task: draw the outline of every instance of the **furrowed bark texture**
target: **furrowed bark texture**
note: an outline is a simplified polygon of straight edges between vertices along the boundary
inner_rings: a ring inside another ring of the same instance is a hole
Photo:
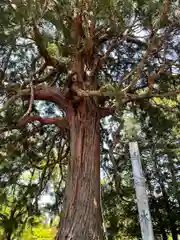
[[[69,173],[65,197],[65,203],[63,213],[61,219],[59,231],[56,240],[99,240],[103,239],[102,220],[100,201],[100,126],[99,128],[100,116],[96,111],[88,107],[87,102],[83,102],[78,108],[76,113],[72,108],[68,115],[70,125],[71,141],[71,157],[69,169]]]

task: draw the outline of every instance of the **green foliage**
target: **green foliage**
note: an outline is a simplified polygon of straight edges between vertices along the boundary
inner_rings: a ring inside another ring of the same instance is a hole
[[[52,44],[48,43],[48,47],[47,48],[50,55],[54,57],[59,57],[57,56],[58,50],[58,49],[56,45],[54,44]]]
[[[20,239],[21,240],[35,240],[33,239],[40,240],[53,240],[55,237],[56,229],[54,228],[49,228],[44,224],[40,224],[42,225],[38,225],[38,226],[33,228],[27,227],[23,233]]]
[[[132,141],[137,140],[138,136],[140,133],[141,129],[140,125],[137,121],[133,116],[128,116],[128,113],[127,113],[125,114],[124,115],[124,129],[125,137],[130,141]]]
[[[67,71],[61,72],[61,64],[56,68],[49,66],[41,72],[37,73],[44,63],[44,57],[40,55],[32,28],[34,20],[42,36],[41,43],[50,56],[66,66],[70,65],[77,52],[72,37],[72,27],[74,10],[79,7],[85,12],[92,12],[96,21],[97,39],[95,44],[96,56],[104,57],[106,51],[117,38],[119,42],[115,46],[100,68],[97,74],[97,83],[103,95],[108,97],[105,106],[117,105],[117,110],[115,115],[109,119],[107,126],[102,120],[101,143],[101,169],[103,173],[103,202],[108,239],[129,239],[140,238],[140,232],[131,169],[130,159],[127,144],[129,140],[138,140],[141,152],[143,165],[147,181],[153,223],[157,240],[165,229],[167,236],[172,230],[172,218],[175,224],[175,228],[179,231],[180,221],[179,214],[180,194],[179,175],[180,143],[179,105],[180,97],[162,98],[158,97],[150,99],[146,98],[131,102],[131,97],[136,97],[142,94],[151,94],[158,95],[180,89],[178,63],[179,47],[177,41],[179,34],[179,24],[174,18],[175,1],[170,1],[169,21],[162,21],[161,16],[163,1],[149,0],[94,0],[87,4],[79,5],[80,1],[65,0],[45,1],[2,1],[0,5],[0,68],[6,74],[0,81],[0,131],[0,184],[0,234],[4,237],[6,233],[13,239],[53,239],[56,231],[42,222],[40,216],[48,213],[48,217],[52,222],[58,216],[62,206],[66,175],[69,158],[69,133],[52,126],[43,126],[36,122],[17,130],[13,129],[26,111],[29,105],[24,98],[16,98],[11,101],[7,108],[3,108],[13,95],[29,88],[27,83],[36,71],[33,84],[53,87],[58,90],[64,89],[68,78]],[[34,103],[31,114],[46,117],[61,116],[65,113],[47,101],[40,104]],[[156,54],[151,53],[145,61],[137,82],[136,77],[139,67],[149,43],[152,30],[157,28],[156,41],[163,44]],[[148,74],[152,75],[156,73],[164,62],[169,66],[168,71],[160,76],[156,82],[157,86],[150,91],[147,88]],[[154,193],[156,186],[165,187],[165,193],[155,200]],[[49,202],[40,201],[43,195],[50,196]],[[99,43],[100,36],[108,35],[107,40]],[[165,44],[161,42],[169,32]],[[128,104],[122,105],[122,99],[126,100]],[[115,145],[114,136],[119,139]],[[167,212],[167,202],[171,208]]]

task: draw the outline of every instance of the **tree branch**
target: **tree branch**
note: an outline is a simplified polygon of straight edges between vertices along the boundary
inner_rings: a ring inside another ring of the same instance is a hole
[[[83,97],[98,96],[103,96],[103,95],[100,90],[85,90],[81,89],[76,86],[73,86],[72,89],[75,93],[76,91],[76,93],[79,97]]]
[[[34,101],[34,91],[32,81],[30,84],[31,93],[30,98],[29,105],[28,109],[22,118],[24,118],[30,114],[31,113]]]
[[[43,118],[37,115],[33,115],[35,116],[27,116],[23,118],[20,119],[17,123],[18,124],[11,126],[13,127],[4,126],[0,128],[0,133],[2,133],[11,130],[15,129],[19,129],[30,123],[37,121],[41,123],[41,125],[56,125],[58,128],[63,129],[69,129],[69,123],[66,117],[61,117],[47,118]]]
[[[116,109],[116,107],[115,106],[111,107],[107,107],[103,108],[104,107],[100,108],[100,114],[101,118],[111,115],[113,115],[115,113]]]
[[[129,94],[127,93],[125,98],[122,100],[122,104],[125,104],[129,102],[141,100],[145,99],[149,99],[157,97],[162,98],[173,96],[175,96],[179,94],[180,94],[180,90],[175,90],[177,91],[173,91],[160,94],[153,93],[149,93],[149,92],[144,94],[138,95],[133,94]],[[112,115],[114,114],[116,110],[116,106],[111,106],[113,107],[100,108],[100,114],[102,118],[107,116]]]
[[[55,88],[53,87],[40,86],[36,86],[35,88],[34,86],[34,100],[45,100],[53,102],[58,105],[61,109],[66,110],[69,106],[69,105],[65,98],[63,94]],[[26,89],[18,91],[16,95],[12,96],[2,109],[0,111],[1,112],[3,111],[18,98],[22,98],[26,100],[30,98],[31,93],[30,89]]]
[[[45,46],[43,37],[40,32],[37,26],[36,25],[35,20],[33,23],[34,39],[35,42],[38,48],[40,55],[44,58],[47,65],[52,66],[59,70],[60,72],[65,73],[67,72],[67,68],[65,63],[59,62],[59,60],[51,56]]]
[[[105,53],[104,54],[101,59],[101,63],[102,63],[108,58],[110,54],[115,48],[118,44],[118,39],[113,40],[112,42]]]
[[[46,82],[48,82],[49,84],[50,80],[51,80],[55,77],[58,72],[58,70],[56,69],[54,69],[52,70],[44,76],[40,78],[36,79],[37,78],[33,79],[33,84],[36,85]],[[30,84],[32,80],[30,79],[28,80],[23,82],[21,86],[19,83],[13,84],[11,84],[4,88],[7,92],[12,91],[15,89],[18,89],[18,87],[22,89],[23,89],[28,85]],[[40,68],[35,74],[35,75],[38,74],[39,74],[39,72]],[[31,77],[34,77],[34,73],[33,76]]]
[[[128,42],[135,43],[138,45],[140,45],[147,48],[148,46],[148,44],[141,41],[135,38],[136,37],[129,36],[126,34],[126,30],[125,32],[120,34],[115,38],[117,39],[114,39],[101,59],[102,62],[104,62],[110,54],[116,47],[117,46],[124,41],[124,40]]]
[[[37,46],[40,54],[45,60],[48,65],[53,66],[57,65],[57,60],[52,58],[49,54],[48,51],[45,46],[43,37],[42,36],[38,28],[35,23],[34,21],[33,23],[34,39]]]
[[[176,96],[176,95],[180,94],[180,90],[175,90],[177,91],[173,91],[160,94],[150,93],[149,92],[144,94],[137,95],[133,94],[128,94],[127,92],[127,97],[122,100],[122,103],[125,104],[132,101],[136,101],[146,99],[150,99],[156,97],[163,98],[172,96]]]
[[[66,118],[62,117],[48,118],[43,118],[39,116],[35,115],[36,116],[28,116],[22,119],[20,119],[16,126],[18,128],[20,128],[28,124],[29,123],[31,123],[35,121],[39,121],[42,125],[51,125],[53,124],[60,128],[70,129],[69,128],[69,124]]]
[[[137,44],[135,45],[141,46],[145,48],[147,48],[147,46],[148,46],[146,42],[144,42],[138,39],[134,36],[126,36],[126,41],[132,43]]]
[[[126,35],[125,38],[126,42],[133,43],[141,47],[146,48],[148,47],[148,44],[147,43],[140,40],[136,37],[132,35]],[[113,37],[117,35],[110,33],[111,34],[105,33],[105,34],[99,37],[98,42],[99,45],[104,42],[108,41],[109,40]],[[118,37],[123,37],[123,34],[122,34]]]

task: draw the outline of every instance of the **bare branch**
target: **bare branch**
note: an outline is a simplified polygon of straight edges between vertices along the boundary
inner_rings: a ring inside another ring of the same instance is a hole
[[[6,72],[8,65],[11,55],[12,52],[15,44],[15,42],[13,42],[7,54],[6,59],[3,59],[3,66],[2,66],[4,74]]]
[[[140,40],[136,37],[132,35],[126,35],[125,40],[127,41],[125,42],[133,43],[144,48],[147,48],[148,46],[148,44],[147,43]],[[100,44],[109,40],[113,37],[117,35],[115,34],[111,34],[105,33],[105,34],[99,37],[98,39],[98,43]],[[122,33],[119,37],[123,37]]]
[[[51,71],[46,75],[44,77],[33,80],[33,83],[36,84],[36,85],[41,83],[48,82],[54,78],[52,77],[55,77],[57,73],[57,71],[58,70],[54,69]],[[23,83],[21,88],[23,88],[27,86],[29,83],[30,85],[31,80],[28,80]],[[40,68],[37,73],[35,74],[39,74],[39,72]],[[15,86],[17,85],[13,86],[13,87],[17,87]]]
[[[155,82],[159,77],[162,73],[164,73],[167,67],[166,65],[163,65],[157,73],[158,74],[150,75],[148,73],[148,85],[149,89],[152,89],[152,87]]]
[[[141,60],[139,64],[139,66],[137,66],[137,71],[136,75],[129,85],[121,91],[126,92],[129,90],[136,84],[139,79],[140,75],[147,60],[152,50],[152,46],[154,45],[155,39],[155,34],[154,34],[149,45],[146,50],[144,55]]]
[[[18,92],[18,89],[22,89],[21,90],[25,88],[30,84],[31,84],[32,81],[34,85],[36,85],[41,84],[45,82],[47,83],[51,82],[56,75],[57,75],[58,71],[57,69],[53,69],[46,75],[40,78],[36,78],[32,80],[33,77],[36,77],[33,75],[38,74],[39,74],[39,72],[40,68],[35,74],[33,74],[28,78],[31,78],[25,81],[21,84],[20,83],[10,84],[6,86],[3,86],[4,91],[8,92],[6,93],[13,92]],[[23,78],[23,75],[20,77]],[[44,68],[44,64],[42,67]]]
[[[147,48],[148,46],[148,44],[147,43],[140,40],[136,37],[132,35],[130,36],[126,36],[126,41],[132,43],[133,43],[144,48]]]
[[[114,50],[118,43],[116,38],[115,41],[114,39],[112,43],[104,54],[102,58],[101,57],[101,62],[104,62],[107,58],[108,56],[109,58],[110,53]]]
[[[29,106],[27,112],[24,114],[22,118],[24,118],[30,114],[31,113],[34,100],[34,91],[32,82],[31,81],[30,86],[31,92]]]
[[[127,35],[128,31],[128,29],[123,33],[118,34],[118,36],[114,39],[105,53],[101,59],[102,62],[104,62],[110,54],[117,46],[118,45],[124,41],[130,42],[134,42],[143,45],[141,46],[146,46],[147,49],[148,47],[147,43],[144,43],[137,39],[134,38],[136,37],[132,37]]]

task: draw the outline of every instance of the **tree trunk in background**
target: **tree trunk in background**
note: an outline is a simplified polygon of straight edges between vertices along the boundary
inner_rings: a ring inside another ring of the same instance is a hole
[[[179,205],[180,208],[180,196],[179,189],[178,185],[179,183],[176,177],[175,171],[175,167],[173,161],[169,156],[168,158],[169,164],[168,164],[169,166],[172,178],[173,189],[177,200]]]
[[[168,235],[167,237],[166,229],[164,225],[164,221],[163,220],[160,212],[157,206],[157,203],[156,205],[156,213],[159,221],[161,234],[162,236],[162,240],[168,240]]]
[[[178,240],[178,236],[176,224],[175,219],[174,221],[171,209],[169,202],[167,192],[166,194],[166,190],[162,181],[160,179],[160,185],[162,190],[163,198],[166,209],[168,216],[170,226],[172,237],[173,240]]]
[[[102,220],[100,200],[100,124],[100,118],[96,109],[91,109],[88,105],[88,101],[84,101],[78,108],[76,112],[73,108],[66,114],[70,123],[71,145],[71,156],[69,169],[69,173],[66,190],[65,197],[64,207],[60,224],[60,228],[56,240],[102,240],[103,238]]]
[[[5,236],[6,234],[5,239],[6,240],[11,240],[11,233],[6,233]]]
[[[168,240],[167,234],[166,234],[165,230],[161,230],[162,232],[162,240]]]
[[[8,226],[7,224],[7,228],[5,228],[4,232],[2,238],[3,236],[3,240],[11,240],[12,238],[12,228],[11,227],[13,226]],[[0,237],[0,239],[1,239],[1,238]]]
[[[154,201],[155,211],[159,224],[159,227],[161,232],[162,238],[162,240],[168,240],[168,237],[166,232],[166,228],[164,224],[163,217],[162,219],[161,212],[160,213],[159,208],[157,204],[156,200]]]
[[[163,200],[165,209],[166,209],[167,215],[169,222],[169,227],[172,235],[172,239],[174,240],[178,240],[178,236],[177,227],[175,220],[173,217],[173,212],[172,212],[169,200],[169,197],[166,191],[164,183],[162,177],[160,173],[160,169],[159,169],[157,164],[154,160],[156,175],[158,179],[158,183],[159,183],[161,188]]]

